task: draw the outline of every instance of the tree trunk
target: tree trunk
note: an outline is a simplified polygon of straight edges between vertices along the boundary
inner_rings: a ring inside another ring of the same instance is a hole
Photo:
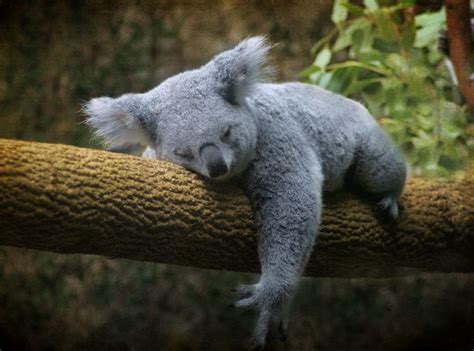
[[[449,55],[453,63],[461,92],[465,98],[468,105],[474,108],[474,82],[472,79],[471,58],[473,54],[471,21],[470,0],[446,0],[447,23],[449,44]]]
[[[131,156],[69,146],[7,140],[0,140],[0,245],[6,245],[62,253],[96,254],[114,258],[124,258],[226,270],[258,272],[259,266],[256,247],[257,243],[252,215],[247,199],[235,185],[227,183],[213,184],[178,166],[165,162],[147,160]],[[323,223],[313,254],[306,271],[306,275],[340,277],[388,277],[419,271],[474,272],[474,175],[471,171],[464,180],[455,182],[410,178],[403,196],[401,216],[396,223],[386,223],[376,215],[373,205],[349,193],[326,196],[323,214]]]

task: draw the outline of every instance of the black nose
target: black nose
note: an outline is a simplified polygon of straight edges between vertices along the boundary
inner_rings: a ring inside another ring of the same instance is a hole
[[[202,160],[205,164],[207,168],[210,177],[215,178],[223,175],[229,171],[223,157],[222,153],[217,146],[211,144],[207,144],[201,148],[200,154]]]

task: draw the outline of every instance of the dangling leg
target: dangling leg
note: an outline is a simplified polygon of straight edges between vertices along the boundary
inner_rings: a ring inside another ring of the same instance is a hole
[[[254,184],[250,198],[255,212],[258,226],[259,244],[259,255],[261,264],[262,274],[259,282],[254,285],[242,286],[236,290],[242,298],[235,303],[235,307],[248,308],[254,308],[259,312],[253,338],[254,347],[263,347],[270,325],[274,322],[285,333],[288,321],[288,306],[294,293],[300,276],[304,269],[311,252],[320,221],[321,207],[322,176],[319,165],[309,170],[299,170],[291,174],[270,179],[259,179]]]

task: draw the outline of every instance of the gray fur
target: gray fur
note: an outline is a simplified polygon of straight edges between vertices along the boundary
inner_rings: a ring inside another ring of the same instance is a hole
[[[372,117],[363,106],[354,101],[311,85],[296,83],[271,84],[261,81],[266,73],[265,62],[269,47],[264,37],[255,37],[242,42],[235,48],[217,56],[203,67],[171,77],[152,90],[143,94],[125,95],[116,99],[106,98],[93,99],[85,107],[90,123],[98,135],[113,143],[139,143],[148,147],[145,155],[173,162],[208,177],[210,168],[218,161],[222,171],[223,162],[229,171],[217,179],[235,178],[249,196],[258,225],[259,253],[262,273],[258,284],[239,287],[236,292],[240,299],[234,304],[238,307],[255,308],[259,313],[253,339],[256,346],[263,346],[270,325],[274,322],[284,331],[288,322],[287,310],[301,274],[311,253],[321,219],[323,191],[336,191],[347,182],[380,199],[379,207],[395,218],[398,214],[398,201],[404,185],[406,173],[405,163]],[[202,151],[205,145],[212,145],[212,160],[207,159]]]

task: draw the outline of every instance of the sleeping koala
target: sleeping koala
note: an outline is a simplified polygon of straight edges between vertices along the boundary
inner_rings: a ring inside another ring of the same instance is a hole
[[[270,47],[264,37],[255,37],[243,41],[233,49],[222,53],[200,68],[173,76],[146,93],[124,95],[117,98],[104,97],[94,98],[85,105],[89,125],[95,130],[96,134],[112,145],[140,144],[147,148],[144,156],[170,161],[216,181],[235,179],[248,195],[257,221],[261,275],[257,284],[237,287],[235,307],[256,309],[258,314],[253,340],[254,346],[263,347],[270,325],[276,324],[283,333],[287,327],[287,311],[299,279],[310,256],[320,224],[323,191],[336,191],[346,183],[378,198],[378,207],[393,219],[398,216],[398,201],[405,183],[406,167],[403,159],[365,108],[358,103],[315,86],[299,83],[270,84],[263,81],[270,71],[265,64]]]

